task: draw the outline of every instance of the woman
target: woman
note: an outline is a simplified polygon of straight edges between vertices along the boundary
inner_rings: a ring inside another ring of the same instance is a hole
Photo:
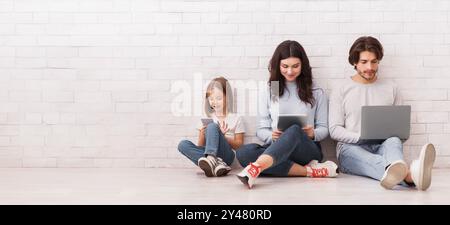
[[[260,98],[259,107],[259,122],[257,132],[258,138],[264,142],[264,146],[253,144],[244,145],[236,152],[237,158],[242,166],[248,165],[237,176],[244,184],[251,188],[259,175],[292,176],[326,177],[336,177],[337,165],[331,161],[319,163],[323,157],[319,142],[328,136],[328,104],[324,90],[313,85],[311,68],[304,48],[298,42],[287,40],[278,45],[271,59],[269,67],[270,77],[267,89]],[[280,114],[306,114],[309,122],[304,126],[293,125],[283,131],[277,129],[278,118]]]

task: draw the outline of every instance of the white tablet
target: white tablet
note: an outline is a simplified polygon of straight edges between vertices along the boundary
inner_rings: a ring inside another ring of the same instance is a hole
[[[302,128],[306,126],[307,124],[307,115],[303,114],[280,114],[278,118],[278,122],[277,126],[278,130],[283,131],[287,129],[291,126],[295,124],[299,125]]]

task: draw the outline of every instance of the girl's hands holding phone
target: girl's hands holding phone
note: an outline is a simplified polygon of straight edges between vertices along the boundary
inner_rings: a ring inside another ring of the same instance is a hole
[[[208,126],[203,126],[199,129],[200,135],[204,136],[206,131],[206,127]]]

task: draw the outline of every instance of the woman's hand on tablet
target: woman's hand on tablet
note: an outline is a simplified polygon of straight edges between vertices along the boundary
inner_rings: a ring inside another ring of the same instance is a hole
[[[283,132],[279,130],[278,131],[277,129],[273,131],[272,134],[272,140],[274,141],[278,139],[281,135]]]
[[[314,127],[310,125],[308,125],[302,128],[303,130],[310,139],[314,139]]]

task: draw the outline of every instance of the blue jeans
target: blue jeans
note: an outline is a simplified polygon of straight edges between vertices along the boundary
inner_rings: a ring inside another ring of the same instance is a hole
[[[338,158],[340,165],[340,171],[350,174],[369,177],[380,181],[385,172],[385,170],[392,162],[404,159],[403,154],[403,148],[401,140],[397,137],[392,137],[387,139],[381,144],[342,144]],[[405,182],[401,182],[402,185],[408,186]]]
[[[189,159],[196,165],[198,165],[198,160],[206,155],[213,155],[221,158],[227,165],[231,165],[235,157],[235,154],[231,147],[220,130],[219,126],[215,123],[210,123],[206,129],[205,136],[206,142],[205,146],[197,146],[190,141],[186,140],[181,141],[178,146],[178,150],[185,156]]]
[[[312,141],[298,125],[292,125],[280,136],[278,140],[269,145],[262,146],[258,144],[247,144],[236,150],[236,156],[239,162],[243,167],[247,166],[250,162],[255,162],[260,155],[265,154],[270,155],[273,159],[273,165],[261,173],[262,175],[281,176],[288,176],[288,173],[294,163],[300,164],[302,166],[307,164],[312,160],[316,160],[321,161],[323,157],[321,150],[320,143]]]

